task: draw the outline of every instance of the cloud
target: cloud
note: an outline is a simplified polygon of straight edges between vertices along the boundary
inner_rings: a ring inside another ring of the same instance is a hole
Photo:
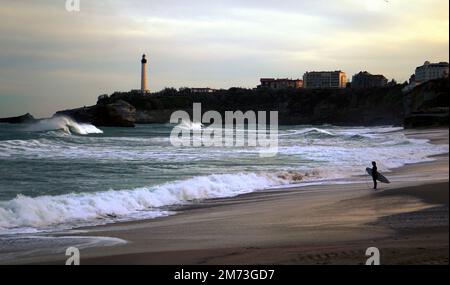
[[[168,0],[164,1],[149,0],[143,1],[134,0],[82,1],[80,13],[67,13],[64,0],[27,1],[23,0],[3,0],[0,12],[2,23],[0,29],[0,117],[30,111],[40,115],[50,115],[58,109],[95,103],[97,95],[118,90],[127,90],[139,87],[139,57],[144,52],[150,56],[150,88],[156,90],[169,86],[254,87],[261,76],[301,77],[306,70],[323,69],[343,69],[349,76],[361,70],[367,70],[401,80],[407,79],[417,65],[426,60],[437,61],[448,60],[448,0],[389,1],[379,0],[303,1],[239,0],[197,1]],[[10,107],[15,98],[18,103]],[[33,102],[25,106],[24,101]]]

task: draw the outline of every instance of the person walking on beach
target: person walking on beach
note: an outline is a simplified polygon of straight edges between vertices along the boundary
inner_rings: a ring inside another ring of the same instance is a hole
[[[378,175],[377,166],[375,161],[372,161],[372,175],[374,186],[373,190],[374,189],[375,191],[377,188],[377,183]]]

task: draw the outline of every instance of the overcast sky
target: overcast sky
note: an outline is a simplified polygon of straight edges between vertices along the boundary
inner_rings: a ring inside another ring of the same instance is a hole
[[[69,13],[65,8],[65,0],[0,0],[0,118],[30,112],[37,117],[52,115],[57,110],[95,104],[97,96],[101,94],[138,89],[140,85],[140,58],[143,52],[148,54],[150,90],[156,91],[166,87],[202,87],[225,88],[234,86],[253,87],[257,85],[260,77],[278,77],[301,78],[304,72],[310,70],[343,70],[350,77],[362,69],[401,81],[407,80],[416,67],[426,61],[449,61],[449,0],[443,0],[255,0],[217,0],[213,1],[165,0],[81,0],[81,11]]]

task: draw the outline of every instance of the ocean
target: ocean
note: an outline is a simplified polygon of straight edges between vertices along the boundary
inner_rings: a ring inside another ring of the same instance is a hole
[[[317,183],[349,183],[353,177],[365,175],[365,168],[371,166],[371,161],[377,161],[380,172],[388,173],[392,169],[407,164],[433,160],[430,156],[448,152],[448,145],[431,145],[428,140],[407,138],[403,128],[390,126],[368,127],[306,126],[279,126],[278,154],[273,157],[260,157],[260,147],[175,147],[171,145],[169,136],[174,126],[169,124],[139,125],[135,128],[100,128],[87,124],[80,124],[69,119],[60,117],[29,125],[0,124],[0,236],[10,237],[59,231],[86,226],[153,218],[175,214],[172,206],[194,203],[211,198],[229,197],[270,188]]]

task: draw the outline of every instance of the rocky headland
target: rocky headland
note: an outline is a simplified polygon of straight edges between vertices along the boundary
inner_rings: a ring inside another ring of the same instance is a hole
[[[330,124],[343,126],[402,125],[409,128],[422,127],[448,126],[449,110],[448,98],[449,86],[449,78],[430,81],[418,86],[407,93],[402,92],[405,84],[399,84],[382,88],[377,88],[358,90],[350,88],[321,90],[297,89],[274,90],[268,89],[251,89],[231,88],[227,90],[219,90],[213,93],[204,94],[192,93],[187,89],[178,91],[172,88],[167,88],[159,92],[150,94],[142,94],[138,91],[120,92],[100,96],[96,104],[92,106],[60,111],[54,115],[66,115],[80,122],[90,123],[99,126],[132,127],[136,124],[167,123],[174,111],[183,110],[191,114],[193,103],[202,103],[202,112],[214,110],[224,114],[225,111],[279,111],[279,124]],[[20,123],[36,120],[28,114],[23,116],[12,118],[0,119],[0,122]]]

